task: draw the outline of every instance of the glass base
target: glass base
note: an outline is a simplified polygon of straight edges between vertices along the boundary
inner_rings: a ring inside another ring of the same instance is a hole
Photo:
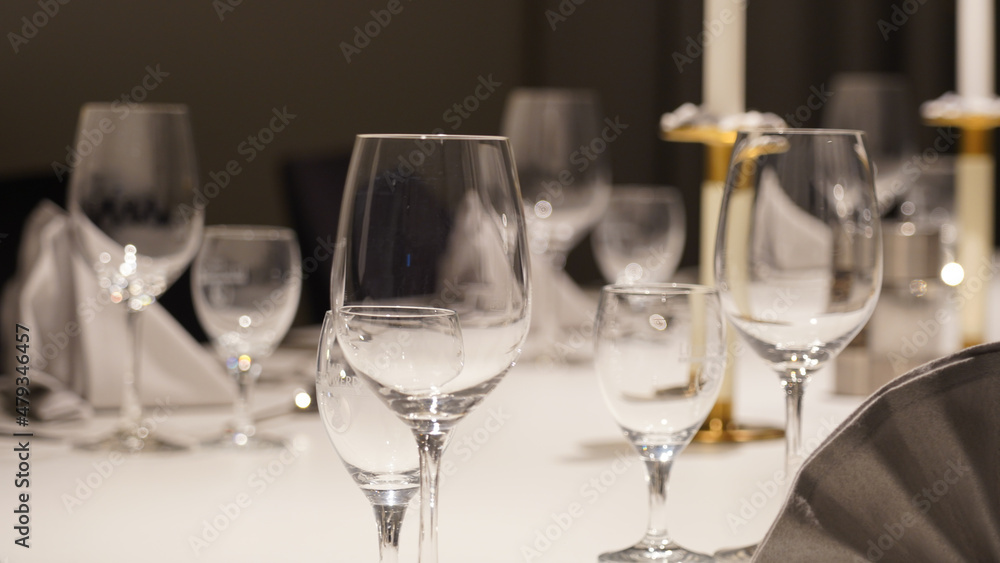
[[[721,563],[734,562],[747,562],[751,560],[758,545],[752,545],[739,548],[721,550],[717,551],[714,555],[715,560]]]
[[[255,451],[264,450],[284,449],[288,447],[288,443],[281,438],[259,434],[248,435],[244,433],[231,431],[227,431],[226,433],[202,443],[202,448]]]
[[[674,544],[661,547],[651,547],[640,544],[617,552],[601,554],[598,561],[603,562],[647,562],[651,561],[662,562],[674,562],[711,563],[716,560],[710,555],[691,551]]]
[[[193,444],[179,438],[158,434],[145,433],[145,435],[126,430],[119,430],[93,441],[73,443],[75,448],[88,451],[117,452],[135,454],[142,452],[178,452],[190,450]]]

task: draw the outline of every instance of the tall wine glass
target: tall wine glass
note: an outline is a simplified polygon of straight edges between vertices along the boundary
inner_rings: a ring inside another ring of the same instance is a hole
[[[785,472],[790,480],[805,458],[801,435],[801,408],[804,389],[811,376],[838,355],[867,322],[879,297],[882,275],[882,244],[878,207],[864,133],[856,130],[787,129],[741,132],[737,137],[723,198],[716,249],[716,281],[726,315],[745,342],[777,372],[786,398],[786,439]]]
[[[713,557],[685,549],[672,540],[667,530],[667,482],[674,458],[687,446],[715,403],[724,371],[725,355],[725,325],[717,292],[711,287],[679,284],[625,284],[605,286],[602,290],[595,331],[595,365],[606,404],[626,436],[645,464],[650,495],[650,514],[646,535],[638,544],[620,551],[602,554],[599,562],[658,561],[681,562],[711,562]]]
[[[436,516],[440,459],[454,426],[492,390],[519,357],[530,319],[528,258],[523,211],[514,163],[505,137],[422,135],[361,135],[355,142],[344,195],[331,283],[331,301],[344,335],[339,342],[352,366],[378,388],[380,397],[412,428],[419,447],[421,475],[420,562],[437,562]],[[437,355],[396,349],[408,342],[426,342],[426,351],[444,351]],[[371,334],[388,348],[363,346],[365,334]],[[462,339],[447,337],[452,317]],[[463,351],[460,370],[455,363],[459,350]]]
[[[520,88],[512,91],[507,98],[502,120],[502,134],[508,137],[517,162],[531,252],[535,257],[536,313],[532,320],[532,347],[545,348],[561,340],[566,313],[557,306],[567,293],[578,294],[580,303],[587,301],[564,270],[567,255],[601,216],[609,201],[611,190],[611,163],[609,146],[621,132],[602,120],[601,102],[596,92],[588,90],[544,88]]]
[[[400,530],[409,502],[419,491],[419,462],[413,436],[408,426],[380,401],[373,388],[354,372],[345,360],[337,342],[334,312],[327,311],[321,331],[317,357],[316,387],[320,415],[327,433],[346,469],[372,505],[378,527],[380,563],[395,563],[398,559]]]
[[[681,191],[671,187],[639,186],[626,185],[614,187],[612,200],[594,230],[592,237],[594,255],[605,279],[610,283],[666,283],[675,272],[682,256],[685,239],[685,211]]]
[[[75,144],[79,156],[69,184],[68,203],[80,254],[93,266],[102,289],[109,292],[110,300],[127,309],[127,343],[108,343],[108,353],[120,353],[126,356],[119,427],[111,436],[80,447],[131,452],[184,449],[185,444],[154,434],[142,424],[142,406],[139,394],[141,360],[139,334],[140,316],[180,275],[196,254],[203,230],[203,212],[193,203],[198,173],[187,107],[180,105],[136,105],[125,108],[110,104],[90,103],[82,107]]]
[[[237,397],[234,404],[234,424],[221,438],[210,441],[208,445],[245,449],[276,448],[285,447],[282,439],[257,435],[251,412],[254,388],[263,368],[263,363],[273,352],[290,328],[298,306],[302,282],[299,245],[294,231],[285,227],[229,225],[207,227],[202,248],[195,260],[192,272],[192,290],[195,312],[237,387]]]

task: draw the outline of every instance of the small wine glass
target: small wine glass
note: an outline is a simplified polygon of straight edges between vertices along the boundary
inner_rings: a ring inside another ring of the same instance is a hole
[[[378,528],[380,563],[395,563],[398,559],[400,531],[409,502],[419,491],[419,463],[414,439],[410,429],[379,399],[371,385],[363,381],[346,362],[337,342],[334,312],[327,311],[320,334],[317,358],[316,388],[320,415],[328,436],[347,470],[373,507]]]
[[[777,372],[786,400],[786,424],[785,473],[791,481],[806,456],[801,437],[801,411],[803,392],[811,376],[836,357],[864,326],[876,305],[882,281],[882,243],[879,210],[863,131],[823,129],[781,129],[740,132],[736,139],[722,203],[716,249],[716,282],[727,318],[744,341]],[[754,546],[716,553],[720,560],[750,559]]]
[[[711,562],[713,557],[685,549],[673,541],[667,530],[667,482],[674,458],[687,446],[713,406],[719,391],[725,363],[725,325],[717,292],[711,287],[679,284],[607,285],[602,289],[595,330],[595,365],[606,405],[645,464],[650,494],[649,525],[645,536],[638,544],[620,551],[601,554],[599,562],[648,561],[691,562]]]
[[[257,435],[251,412],[254,387],[261,373],[263,361],[270,356],[290,328],[298,306],[302,280],[299,249],[294,231],[284,227],[227,225],[208,227],[205,232],[205,240],[193,266],[192,289],[195,311],[201,323],[236,384],[238,392],[234,407],[235,423],[221,438],[214,439],[205,445],[246,449],[283,448],[284,442],[277,438]]]
[[[108,352],[125,355],[122,399],[118,428],[111,436],[77,446],[82,448],[133,452],[186,450],[187,443],[153,432],[144,425],[140,395],[141,361],[139,333],[141,314],[180,276],[196,254],[202,235],[204,220],[202,208],[194,203],[198,174],[193,140],[187,108],[183,105],[137,104],[124,113],[114,104],[88,103],[81,109],[76,138],[79,160],[74,167],[68,191],[68,203],[79,254],[94,268],[101,288],[109,293],[110,300],[126,308],[127,342],[108,342]]]
[[[675,188],[664,187],[623,185],[615,187],[607,209],[595,228],[592,237],[594,255],[602,273],[609,283],[666,283],[674,273],[682,256],[685,239],[685,211],[681,192]]]
[[[530,283],[524,215],[512,156],[505,137],[426,135],[360,135],[355,143],[344,194],[331,282],[331,304],[338,317],[338,341],[352,367],[378,388],[379,396],[413,429],[420,455],[421,494],[420,563],[437,563],[437,488],[440,460],[455,425],[490,393],[519,357],[530,319]]]

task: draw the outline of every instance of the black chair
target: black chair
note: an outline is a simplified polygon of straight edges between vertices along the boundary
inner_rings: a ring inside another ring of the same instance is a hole
[[[302,254],[303,282],[303,298],[309,322],[317,324],[322,322],[325,311],[329,309],[330,277],[332,266],[332,249],[336,236],[341,204],[350,158],[349,154],[341,155],[291,159],[283,166],[283,176],[289,200],[293,223],[298,235]]]

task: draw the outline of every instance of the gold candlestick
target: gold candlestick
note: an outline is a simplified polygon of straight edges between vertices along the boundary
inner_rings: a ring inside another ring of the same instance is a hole
[[[958,227],[957,260],[964,272],[959,303],[962,343],[964,348],[985,342],[988,285],[980,272],[986,267],[989,273],[986,279],[992,278],[992,260],[995,223],[994,210],[994,184],[995,164],[992,149],[992,131],[1000,126],[1000,115],[991,115],[965,110],[944,115],[929,115],[925,109],[925,122],[932,126],[956,127],[962,130],[959,154],[955,170],[955,222]]]
[[[700,266],[699,273],[700,283],[714,287],[714,255],[716,235],[729,162],[736,139],[736,131],[721,129],[713,125],[708,126],[694,125],[662,130],[661,139],[674,142],[700,143],[705,146],[705,168],[701,196]],[[730,443],[782,438],[785,432],[780,428],[744,425],[733,420],[733,383],[735,376],[735,354],[740,340],[730,325],[727,331],[727,358],[725,372],[717,402],[693,440],[704,443]]]

